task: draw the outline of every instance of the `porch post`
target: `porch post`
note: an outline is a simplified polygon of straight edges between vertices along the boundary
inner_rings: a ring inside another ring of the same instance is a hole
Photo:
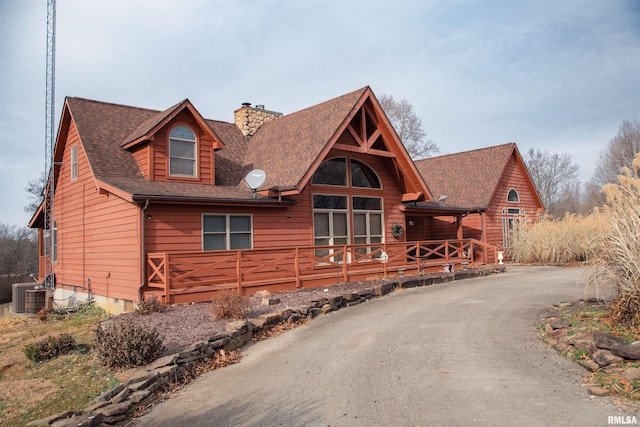
[[[38,228],[38,243],[39,265],[39,280],[43,281],[45,280],[46,268],[45,263],[46,265],[46,260],[44,248],[45,243],[44,232],[44,228]]]
[[[164,293],[164,301],[167,305],[171,303],[170,298],[170,282],[171,278],[170,271],[170,254],[166,252],[164,254],[164,265],[165,273],[164,282],[165,286]]]
[[[347,245],[343,245],[343,278],[345,282],[348,282],[348,264],[350,260],[347,253]]]
[[[241,260],[241,251],[239,250],[237,251],[236,252],[236,268],[237,286],[237,290],[239,295],[243,295],[242,284],[242,280],[241,275],[242,277]]]
[[[301,288],[300,268],[299,263],[299,248],[295,246],[294,253],[294,264],[295,278],[296,288]]]
[[[455,217],[456,219],[456,235],[458,240],[462,240],[464,238],[463,237],[462,217],[462,216],[459,215]]]
[[[482,237],[482,241],[485,245],[489,242],[487,242],[486,219],[486,213],[482,211],[481,216]],[[488,256],[487,252],[488,250],[487,246],[483,246],[483,264],[487,265],[488,261]]]
[[[388,252],[386,243],[387,242],[383,243],[383,250],[387,255],[387,261],[385,262],[383,262],[383,273],[386,278],[387,275],[387,267],[388,261],[389,255],[388,257],[389,252]]]

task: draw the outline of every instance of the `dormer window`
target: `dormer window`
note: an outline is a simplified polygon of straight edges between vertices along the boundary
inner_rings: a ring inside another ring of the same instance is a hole
[[[196,177],[196,164],[197,142],[195,134],[186,126],[176,126],[171,131],[169,137],[169,175],[181,177]]]
[[[520,202],[518,192],[513,188],[511,188],[508,193],[507,197],[507,201],[510,202],[514,202],[518,203]]]

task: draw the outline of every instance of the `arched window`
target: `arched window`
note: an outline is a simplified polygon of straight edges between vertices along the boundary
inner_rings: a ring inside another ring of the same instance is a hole
[[[351,159],[351,184],[353,187],[372,188],[381,188],[380,180],[374,170],[362,162],[355,159]]]
[[[186,126],[176,126],[171,131],[169,137],[169,175],[173,176],[192,177],[196,177],[196,164],[197,142],[195,134]]]
[[[332,158],[323,162],[317,169],[312,178],[312,184],[339,186],[345,187],[348,185],[347,180],[347,159],[343,158]],[[373,169],[361,161],[354,159],[349,159],[349,165],[351,176],[351,187],[381,189],[381,184],[380,179]]]
[[[377,244],[384,243],[384,205],[381,191],[369,191],[371,196],[350,195],[347,188],[334,191],[339,194],[313,194],[314,232],[314,246],[336,246],[348,244],[362,245],[355,249],[359,255],[348,255],[346,259],[344,254],[336,248],[324,248],[315,250],[316,257],[324,259],[328,262],[350,262],[352,256],[366,256],[371,253],[380,253]],[[312,178],[312,184],[370,189],[377,190],[382,188],[380,178],[374,170],[360,160],[341,157],[327,159],[319,166]],[[328,193],[333,191],[325,189]]]
[[[314,174],[312,180],[312,184],[343,186],[347,186],[346,162],[346,158],[333,158],[325,161],[320,165]]]
[[[507,197],[507,201],[510,202],[520,202],[518,192],[513,188],[511,188],[508,193]]]

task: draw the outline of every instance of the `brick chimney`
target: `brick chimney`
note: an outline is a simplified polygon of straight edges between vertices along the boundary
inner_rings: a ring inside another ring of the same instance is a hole
[[[252,108],[250,103],[243,103],[241,108],[240,108],[234,112],[234,121],[236,125],[241,131],[245,137],[250,137],[254,135],[260,127],[262,125],[267,122],[274,120],[283,115],[282,113],[266,110],[265,110],[264,105],[257,105]]]

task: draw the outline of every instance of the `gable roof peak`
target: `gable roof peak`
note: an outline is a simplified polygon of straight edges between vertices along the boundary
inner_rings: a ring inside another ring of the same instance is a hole
[[[124,138],[120,145],[124,148],[129,148],[147,139],[159,129],[170,121],[183,110],[188,110],[199,124],[203,131],[211,135],[218,144],[215,148],[219,149],[224,146],[220,139],[216,137],[213,130],[193,105],[187,97],[185,99],[163,111],[155,113],[142,122],[131,132]]]

